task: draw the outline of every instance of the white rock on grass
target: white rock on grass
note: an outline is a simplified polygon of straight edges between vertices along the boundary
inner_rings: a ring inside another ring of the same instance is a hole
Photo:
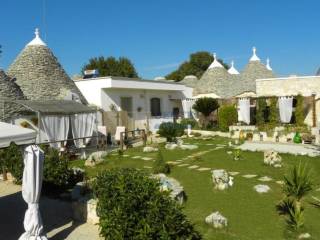
[[[226,170],[222,169],[217,169],[219,170],[212,170],[212,179],[215,189],[222,190],[224,190],[232,186],[233,184],[233,177],[229,177],[229,176]]]
[[[268,150],[264,152],[264,164],[272,166],[277,168],[282,166],[281,165],[282,159],[278,152],[277,152],[273,150]]]
[[[147,153],[152,152],[157,152],[158,150],[159,149],[154,147],[148,146],[147,146],[143,148],[143,152]]]
[[[254,190],[259,193],[266,193],[270,191],[271,190],[269,186],[267,185],[263,185],[259,184],[259,185],[254,186]]]
[[[178,144],[174,143],[168,143],[165,145],[165,149],[172,150],[176,149],[178,146]]]
[[[238,175],[240,173],[238,172],[229,172],[229,175],[234,176]]]
[[[107,155],[108,153],[105,151],[98,151],[91,153],[85,162],[85,166],[92,166],[90,167],[94,166],[99,163],[102,162]]]
[[[253,174],[248,174],[246,175],[241,176],[248,179],[257,177],[257,175]]]
[[[258,179],[260,181],[266,182],[274,180],[273,179],[267,176],[265,176]]]
[[[228,223],[228,221],[226,217],[225,217],[217,211],[216,211],[205,218],[205,222],[210,225],[211,225],[215,228],[220,228],[227,227]]]
[[[178,146],[183,150],[192,150],[200,148],[196,145],[190,145],[192,144],[188,145],[185,144],[183,145]]]
[[[298,239],[307,239],[311,238],[311,235],[308,233],[303,233],[299,235]]]

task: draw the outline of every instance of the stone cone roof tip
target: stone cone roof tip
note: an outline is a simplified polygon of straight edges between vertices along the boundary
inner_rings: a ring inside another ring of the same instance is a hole
[[[256,54],[256,47],[254,47],[252,48],[253,54],[251,58],[250,57],[250,62],[255,61],[260,61],[260,59]]]
[[[75,84],[67,74],[52,52],[42,41],[39,36],[39,32],[36,30],[36,37],[28,44],[25,47],[10,66],[8,70],[8,75],[16,79],[16,82],[20,87],[27,99],[32,100],[54,100],[65,99],[71,92],[78,95],[82,103],[87,104],[87,102]]]
[[[234,61],[231,62],[231,66],[228,70],[228,73],[234,75],[239,75],[240,74],[236,68],[234,66]]]
[[[46,45],[42,40],[40,37],[40,33],[38,28],[36,28],[35,31],[35,37],[32,41],[27,44],[27,46],[38,45],[46,46]]]
[[[214,60],[211,64],[208,69],[217,68],[223,68],[222,64],[218,61],[216,53],[213,54]]]
[[[270,60],[271,59],[267,58],[266,63],[266,68],[270,71],[272,71],[272,69],[270,65]]]
[[[0,69],[0,120],[5,121],[10,119],[15,116],[16,116],[21,112],[25,110],[24,107],[21,106],[17,104],[12,103],[11,101],[18,100],[24,100],[25,98],[20,88],[15,82],[15,81],[8,76],[6,74],[3,70]]]

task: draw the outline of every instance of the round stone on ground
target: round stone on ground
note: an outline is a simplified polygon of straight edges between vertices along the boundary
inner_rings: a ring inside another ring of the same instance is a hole
[[[248,179],[257,177],[257,175],[253,174],[249,174],[245,175],[243,175],[241,176]]]
[[[159,149],[154,147],[148,146],[147,146],[143,148],[143,152],[149,153],[150,152],[157,152],[158,150]]]
[[[234,176],[238,175],[240,173],[238,172],[229,172],[229,175]]]
[[[211,225],[215,228],[220,228],[227,227],[228,223],[228,222],[227,218],[223,216],[220,212],[216,211],[217,212],[214,212],[205,218],[205,222],[210,225]]]
[[[263,185],[259,184],[259,185],[254,186],[254,190],[259,193],[266,193],[270,191],[271,190],[269,186],[267,185]]]
[[[267,176],[264,176],[258,179],[259,181],[268,182],[273,180],[273,179]]]

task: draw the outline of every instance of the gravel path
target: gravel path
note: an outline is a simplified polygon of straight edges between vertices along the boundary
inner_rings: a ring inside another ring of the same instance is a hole
[[[244,150],[255,151],[259,151],[272,150],[276,151],[280,153],[288,153],[296,155],[307,155],[312,157],[319,156],[320,156],[320,147],[315,146],[311,145],[298,144],[286,143],[277,143],[257,142],[246,142],[240,146],[239,145],[239,149]]]
[[[47,233],[48,238],[51,240],[95,240],[99,240],[98,227],[96,225],[77,223],[72,221],[71,203],[42,197],[40,201],[40,209],[44,224],[44,228]],[[0,239],[13,240],[17,240],[24,231],[23,226],[23,219],[27,206],[25,202],[23,201],[21,193],[21,187],[8,182],[0,181],[0,211],[1,215],[0,222]]]

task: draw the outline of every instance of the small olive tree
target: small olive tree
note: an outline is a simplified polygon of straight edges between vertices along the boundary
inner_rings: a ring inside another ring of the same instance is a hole
[[[198,112],[203,116],[203,125],[206,127],[209,121],[208,120],[210,114],[219,108],[219,104],[217,100],[213,98],[209,98],[205,97],[204,98],[200,98],[196,100],[195,104],[193,105],[193,109]]]

